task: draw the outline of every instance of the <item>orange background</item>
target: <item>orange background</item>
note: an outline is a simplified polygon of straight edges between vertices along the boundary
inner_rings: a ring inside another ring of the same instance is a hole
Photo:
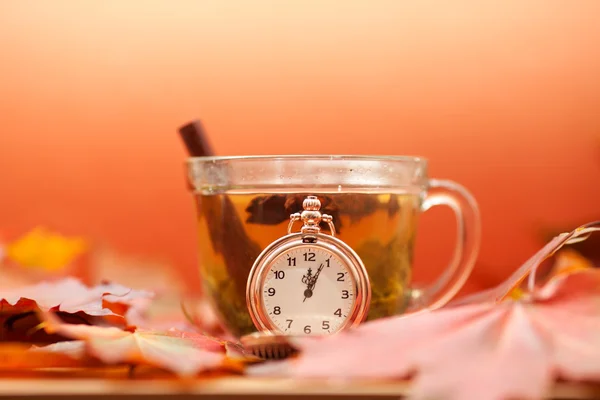
[[[194,206],[185,187],[182,163],[185,155],[175,129],[192,118],[202,117],[218,154],[314,153],[415,154],[429,158],[431,176],[454,179],[469,188],[479,201],[483,220],[483,239],[480,259],[471,288],[498,282],[543,244],[537,230],[544,223],[566,229],[598,217],[600,166],[600,2],[596,0],[482,1],[221,1],[21,1],[0,1],[0,229],[9,239],[41,224],[68,234],[83,234],[128,253],[145,255],[170,262],[196,287]],[[447,212],[433,211],[423,220],[417,257],[419,276],[426,278],[437,272],[448,257],[454,228]]]

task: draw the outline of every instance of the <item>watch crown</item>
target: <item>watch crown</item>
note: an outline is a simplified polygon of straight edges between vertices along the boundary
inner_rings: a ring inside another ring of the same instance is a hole
[[[304,210],[311,211],[316,211],[320,210],[321,206],[321,203],[319,199],[315,196],[307,196],[303,201],[303,206]]]

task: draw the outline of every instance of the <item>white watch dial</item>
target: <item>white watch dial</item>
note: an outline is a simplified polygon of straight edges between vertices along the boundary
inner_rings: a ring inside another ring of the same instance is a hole
[[[315,246],[306,245],[291,249],[278,255],[268,267],[262,290],[262,297],[265,315],[285,334],[300,335],[317,335],[330,334],[339,330],[351,315],[356,299],[354,278],[348,266],[335,254],[328,250]]]

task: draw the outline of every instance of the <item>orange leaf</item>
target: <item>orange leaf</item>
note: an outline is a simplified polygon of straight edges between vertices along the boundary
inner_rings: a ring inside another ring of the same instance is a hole
[[[22,344],[13,343],[9,344],[0,344],[0,370],[8,370],[12,371],[21,370],[27,370],[43,368],[56,368],[92,366],[99,363],[86,358],[81,346],[81,342],[63,342],[43,347],[38,347]]]

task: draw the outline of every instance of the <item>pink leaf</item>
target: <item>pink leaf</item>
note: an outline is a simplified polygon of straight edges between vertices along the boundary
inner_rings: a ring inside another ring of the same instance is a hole
[[[48,310],[52,309],[69,313],[83,312],[88,315],[95,316],[123,315],[114,312],[107,307],[107,303],[121,304],[127,307],[143,303],[145,299],[151,298],[152,294],[148,292],[132,290],[123,286],[115,284],[101,284],[90,288],[74,278],[65,278],[57,281],[38,283],[33,285],[0,291],[0,312],[5,313],[30,311],[37,306],[42,310]]]
[[[584,270],[558,276],[534,293],[517,301],[510,300],[499,303],[475,303],[416,314],[367,322],[355,329],[329,337],[296,339],[293,344],[301,351],[297,357],[281,362],[273,362],[249,368],[250,374],[349,380],[363,378],[414,378],[413,397],[421,399],[430,398],[460,399],[464,398],[491,399],[521,398],[542,399],[556,378],[576,380],[600,380],[600,270]]]

